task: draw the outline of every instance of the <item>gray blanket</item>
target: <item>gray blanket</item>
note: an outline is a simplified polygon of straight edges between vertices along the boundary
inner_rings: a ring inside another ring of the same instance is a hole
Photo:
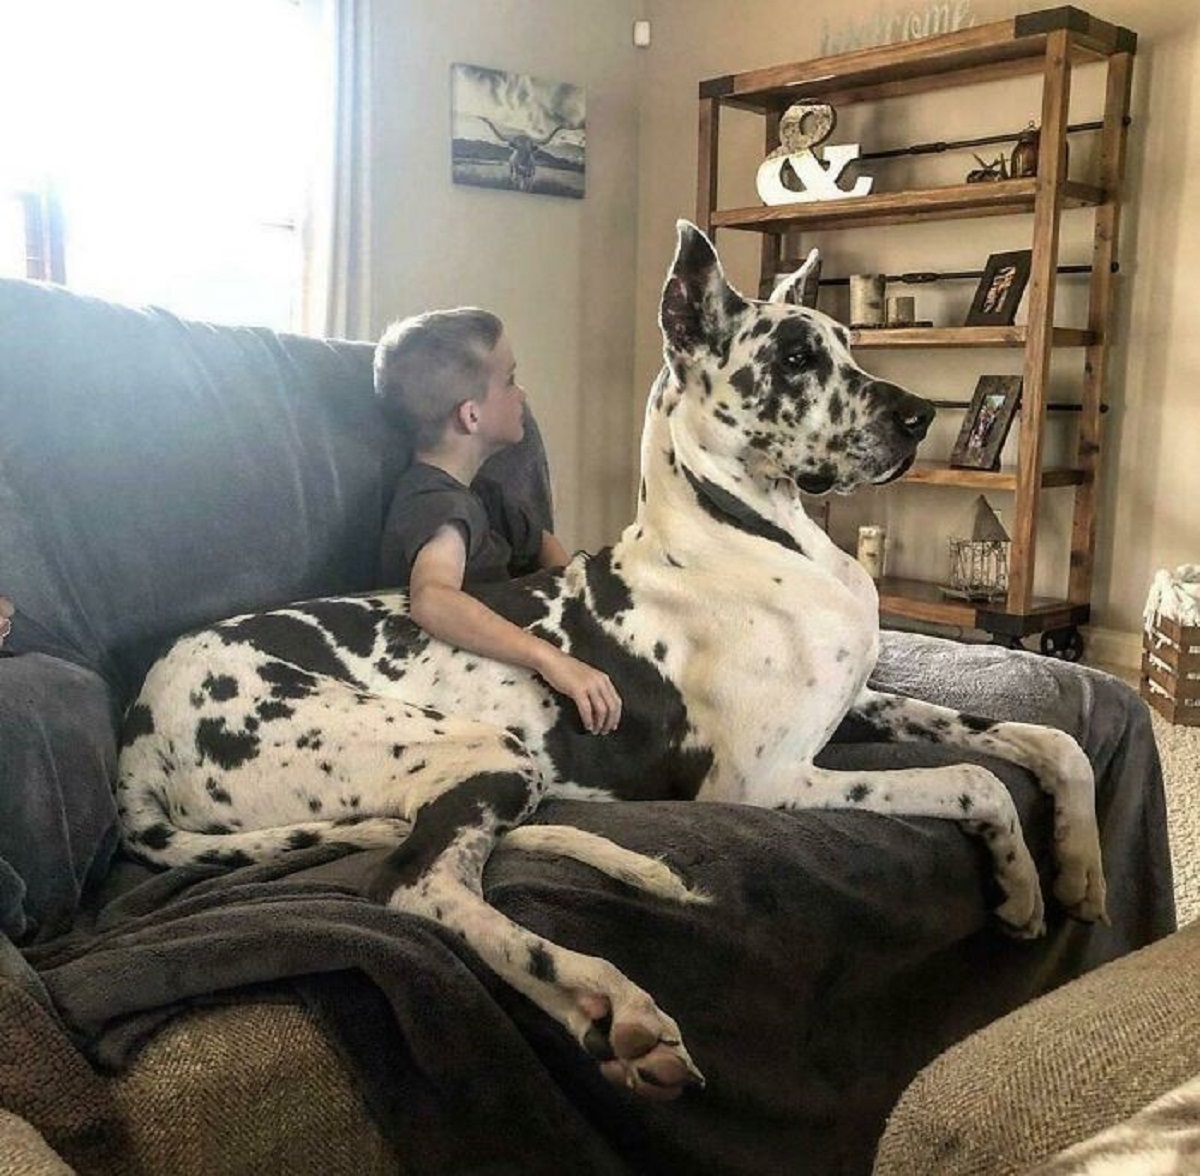
[[[680,1173],[867,1172],[888,1109],[917,1070],[946,1046],[1036,995],[1172,930],[1174,922],[1160,770],[1146,709],[1133,693],[1110,677],[1029,657],[891,634],[874,684],[996,717],[1035,719],[1076,733],[1096,768],[1103,844],[1110,883],[1111,928],[1073,924],[1051,905],[1049,935],[1029,944],[1000,935],[988,910],[996,901],[983,850],[950,824],[849,813],[781,813],[740,807],[675,803],[546,805],[537,820],[578,824],[636,850],[659,853],[718,900],[712,906],[679,908],[630,891],[574,862],[532,857],[500,846],[484,876],[488,898],[502,911],[562,944],[611,959],[674,1015],[710,1085],[673,1104],[651,1106],[609,1086],[562,1032],[435,926],[373,906],[359,897],[380,852],[327,860],[324,848],[282,864],[207,876],[178,869],[154,876],[129,865],[117,870],[87,922],[70,937],[28,951],[65,1025],[97,1065],[120,1068],[164,1018],[213,996],[234,999],[244,986],[293,982],[343,1043],[376,1117],[417,1171],[676,1172]],[[822,753],[827,766],[931,764],[965,757],[934,748],[837,743]],[[1049,808],[1025,772],[981,758],[1009,784],[1048,884]]]

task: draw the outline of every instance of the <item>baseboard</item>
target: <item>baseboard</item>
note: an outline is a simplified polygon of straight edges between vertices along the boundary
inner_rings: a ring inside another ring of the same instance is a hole
[[[1084,630],[1085,648],[1084,660],[1086,664],[1104,667],[1116,667],[1136,675],[1140,667],[1142,647],[1142,634],[1140,630],[1132,632],[1089,626]]]

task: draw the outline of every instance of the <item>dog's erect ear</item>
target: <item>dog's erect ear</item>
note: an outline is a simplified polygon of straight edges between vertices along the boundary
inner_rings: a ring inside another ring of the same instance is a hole
[[[773,289],[767,301],[771,303],[777,303],[798,302],[795,292],[801,289],[806,279],[819,264],[819,251],[815,247],[810,251],[801,267],[793,273],[780,280]]]
[[[667,348],[674,353],[687,354],[701,347],[717,351],[729,334],[732,321],[749,305],[728,283],[711,242],[696,226],[680,219],[677,223],[678,237],[677,251],[663,290],[660,311],[660,324]]]

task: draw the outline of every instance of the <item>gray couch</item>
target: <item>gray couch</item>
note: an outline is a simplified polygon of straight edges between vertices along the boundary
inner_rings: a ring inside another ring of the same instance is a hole
[[[647,1105],[607,1086],[570,1040],[436,927],[377,907],[362,896],[379,853],[331,859],[323,846],[276,866],[152,873],[118,855],[111,785],[121,716],[152,659],[179,633],[221,617],[301,598],[374,589],[381,520],[407,445],[380,420],[371,390],[371,347],[185,322],[158,310],[132,310],[36,284],[0,281],[0,592],[17,607],[0,666],[0,1039],[17,1043],[18,1065],[0,1066],[0,1105],[27,1148],[29,1125],[81,1172],[719,1172],[810,1171],[867,1172],[889,1109],[916,1072],[946,1047],[1052,987],[1166,935],[1174,926],[1160,771],[1144,705],[1115,679],[1028,655],[888,634],[875,684],[984,714],[1049,722],[1075,733],[1094,762],[1114,926],[1078,926],[1051,909],[1049,936],[1029,945],[999,935],[989,912],[995,898],[981,849],[951,824],[844,813],[787,813],[678,803],[547,806],[538,819],[576,823],[638,850],[661,853],[718,899],[700,911],[672,910],[575,864],[499,849],[484,879],[491,902],[541,933],[618,963],[679,1020],[710,1085],[669,1106]],[[493,473],[550,521],[545,460],[536,432]],[[991,763],[1010,787],[1048,881],[1051,831],[1046,801],[1023,771]],[[944,750],[854,743],[845,732],[822,762],[848,767],[946,762]]]

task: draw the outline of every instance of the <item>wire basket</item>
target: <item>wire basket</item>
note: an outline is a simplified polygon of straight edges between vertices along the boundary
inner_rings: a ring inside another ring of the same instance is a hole
[[[945,590],[948,595],[973,601],[994,601],[1005,598],[1008,588],[1008,561],[1010,542],[999,540],[950,539],[949,543],[950,555],[950,584]]]

